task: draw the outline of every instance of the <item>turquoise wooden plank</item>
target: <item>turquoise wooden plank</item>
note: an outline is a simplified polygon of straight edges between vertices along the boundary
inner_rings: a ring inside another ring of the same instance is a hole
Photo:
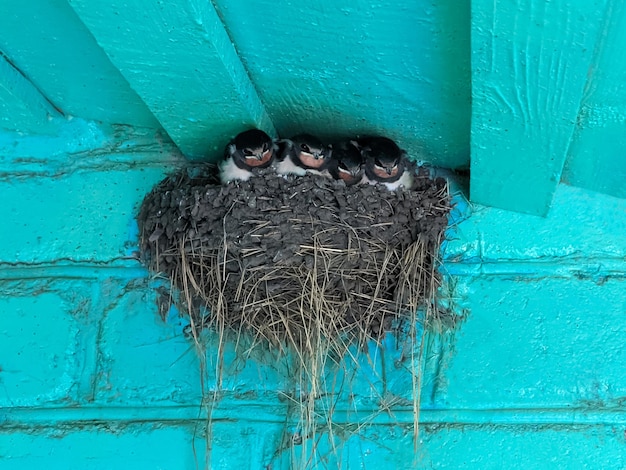
[[[0,216],[11,222],[12,229],[2,232],[0,248],[0,264],[46,264],[60,261],[82,263],[106,263],[126,258],[137,249],[137,228],[135,217],[143,198],[166,173],[181,165],[185,159],[167,137],[153,129],[98,125],[93,122],[75,118],[64,122],[54,136],[28,135],[0,130],[0,192],[3,202],[0,206]]]
[[[471,198],[474,202],[537,215],[546,215],[559,180],[572,135],[588,72],[595,59],[594,50],[605,20],[607,0],[569,0],[561,2],[546,2],[542,0],[521,0],[517,2],[474,0],[472,4],[472,94],[473,100],[471,142]]]
[[[160,127],[158,122],[97,44],[95,40],[65,0],[34,0],[27,2],[0,2],[0,48],[52,103],[68,115],[109,123],[131,124],[138,126],[156,128]],[[11,110],[1,110],[0,119],[11,121],[13,114]],[[43,126],[33,129],[34,133],[46,131]]]
[[[578,118],[576,130],[564,169],[563,180],[570,184],[606,193],[622,198],[626,198],[626,157],[626,134],[625,130],[626,114],[626,69],[622,66],[626,61],[626,9],[622,1],[611,0],[607,14],[608,20],[598,46],[597,59],[592,65],[581,108]]]
[[[275,135],[272,123],[211,3],[199,0],[152,3],[141,0],[125,1],[104,1],[70,0],[69,2],[93,34],[98,42],[132,87],[142,98],[181,150],[189,157],[207,157],[218,158],[226,142],[244,128],[257,126]]]
[[[0,49],[0,127],[23,133],[43,133],[54,134],[62,126],[63,116],[46,98],[26,76],[12,63]]]
[[[357,133],[379,133],[393,138],[414,157],[448,167],[469,165],[470,93],[469,2],[453,0],[424,0],[409,2],[354,0],[294,2],[277,2],[269,0],[253,0],[245,2],[219,0],[214,3],[280,134],[286,137],[305,130],[325,137],[350,136]],[[259,14],[268,19],[261,27]]]

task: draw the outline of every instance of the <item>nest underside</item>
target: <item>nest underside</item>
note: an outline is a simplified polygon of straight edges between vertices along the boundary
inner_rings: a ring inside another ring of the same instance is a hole
[[[295,178],[264,174],[220,187],[209,167],[193,177],[187,168],[165,179],[145,198],[139,217],[142,253],[151,270],[166,273],[179,291],[186,310],[190,317],[192,334],[207,326],[246,332],[277,345],[290,344],[305,352],[314,349],[322,338],[343,343],[378,338],[423,306],[429,306],[440,280],[436,268],[436,256],[447,221],[449,201],[446,183],[443,179],[431,179],[425,170],[419,170],[412,189],[391,192],[380,186],[364,185],[347,187],[343,182],[310,175]]]

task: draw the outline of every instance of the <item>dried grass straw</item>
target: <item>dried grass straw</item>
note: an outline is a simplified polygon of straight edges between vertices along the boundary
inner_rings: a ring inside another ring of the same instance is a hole
[[[228,331],[249,335],[252,344],[265,344],[281,352],[294,351],[302,366],[302,389],[309,392],[300,398],[301,433],[309,439],[315,436],[319,412],[316,401],[323,391],[321,372],[329,359],[336,361],[350,354],[351,344],[361,348],[370,340],[378,340],[394,326],[402,325],[413,344],[423,346],[416,329],[418,309],[434,316],[435,298],[440,279],[437,269],[437,256],[450,209],[447,185],[442,179],[431,180],[425,172],[418,173],[416,189],[394,193],[373,186],[345,187],[340,183],[310,176],[291,180],[275,177],[222,187],[209,178],[192,177],[183,172],[164,180],[145,200],[139,217],[142,250],[152,271],[165,271],[178,290],[190,320],[189,332],[198,343],[199,330],[210,327],[224,339]],[[414,427],[418,433],[420,373],[413,371]],[[221,368],[216,373],[220,387]]]

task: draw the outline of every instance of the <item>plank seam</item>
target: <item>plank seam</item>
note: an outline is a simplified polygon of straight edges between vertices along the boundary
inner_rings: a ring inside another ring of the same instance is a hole
[[[175,406],[127,407],[97,407],[63,408],[21,407],[5,409],[4,418],[0,423],[0,430],[11,431],[19,429],[73,427],[146,424],[159,423],[174,425],[206,422],[206,411],[199,412],[199,407],[194,405]],[[420,425],[483,426],[510,426],[514,427],[535,426],[556,426],[571,427],[626,424],[626,412],[620,408],[564,407],[560,408],[438,409],[421,409],[420,414]],[[229,422],[238,421],[281,424],[290,421],[270,403],[249,403],[241,402],[236,404],[230,403],[222,409],[213,409],[211,418],[213,422]],[[413,425],[413,409],[397,408],[391,414],[379,409],[356,411],[352,409],[335,410],[333,424],[361,426],[364,421],[374,425]],[[321,417],[319,423],[328,423],[327,418]],[[299,416],[293,416],[293,424],[297,424]]]
[[[252,77],[248,68],[242,58],[238,48],[217,5],[215,0],[211,0],[210,3],[221,27],[228,41],[235,53],[238,62],[247,78],[247,82],[254,92],[255,96],[261,107],[261,115],[266,116],[269,121],[269,124],[272,128],[269,133],[277,137],[277,132],[272,120],[267,110],[267,107],[257,86]],[[224,58],[220,49],[218,53],[224,63]],[[237,79],[232,81],[236,84],[240,82]]]
[[[44,93],[7,55],[4,51],[0,50],[0,61],[5,62],[5,72],[12,73],[15,77],[19,77],[19,79],[27,88],[31,90],[31,95],[38,95],[39,100],[48,114],[52,118],[64,118],[65,114],[59,106],[58,106],[48,97]]]
[[[586,280],[597,282],[604,282],[609,279],[626,279],[626,261],[621,258],[572,258],[567,259],[539,260],[512,262],[445,262],[440,269],[444,276],[461,277],[474,277],[483,276],[542,279],[547,277]],[[28,263],[0,261],[0,281],[24,279],[32,279],[56,277],[61,278],[85,278],[116,277],[122,278],[145,277],[149,275],[148,270],[134,257],[121,257],[109,260],[91,260],[77,261],[67,258],[51,261]]]

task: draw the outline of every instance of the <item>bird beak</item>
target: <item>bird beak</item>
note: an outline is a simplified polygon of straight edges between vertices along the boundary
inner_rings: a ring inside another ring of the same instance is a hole
[[[321,156],[323,155],[318,152],[315,152],[314,155],[315,160],[319,160],[320,158],[324,158]]]
[[[388,168],[385,168],[387,174],[390,175],[392,174],[393,168],[386,167]]]
[[[260,162],[263,158],[263,153],[260,153],[256,154],[257,161],[258,159]]]

